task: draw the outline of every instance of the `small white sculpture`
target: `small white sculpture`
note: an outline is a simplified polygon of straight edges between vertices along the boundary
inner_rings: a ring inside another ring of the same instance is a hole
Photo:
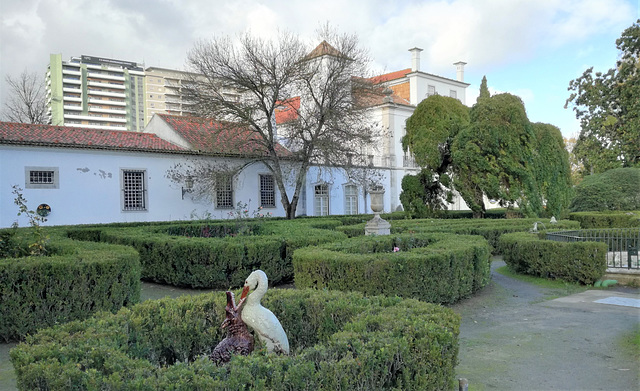
[[[255,331],[260,339],[266,346],[269,352],[289,354],[289,345],[287,336],[281,324],[275,315],[268,309],[261,305],[261,300],[268,288],[268,280],[266,274],[260,270],[255,270],[246,278],[240,301],[245,300],[244,306],[241,313],[241,318],[244,323]],[[247,296],[249,290],[254,292]]]

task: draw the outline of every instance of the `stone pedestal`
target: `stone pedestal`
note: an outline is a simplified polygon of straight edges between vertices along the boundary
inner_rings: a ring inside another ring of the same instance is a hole
[[[374,217],[366,223],[365,228],[365,235],[390,235],[390,224],[379,216],[383,209],[383,201],[384,189],[376,189],[370,191],[371,204],[371,208],[374,213]]]

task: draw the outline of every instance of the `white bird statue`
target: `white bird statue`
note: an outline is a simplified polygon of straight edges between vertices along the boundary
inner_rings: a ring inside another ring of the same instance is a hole
[[[268,282],[267,275],[261,270],[255,270],[246,278],[240,301],[244,306],[241,313],[241,318],[244,323],[255,331],[260,339],[267,346],[267,351],[278,353],[289,354],[289,345],[287,336],[281,324],[275,315],[268,309],[261,305],[261,300],[268,288]],[[247,296],[249,290],[254,292]]]

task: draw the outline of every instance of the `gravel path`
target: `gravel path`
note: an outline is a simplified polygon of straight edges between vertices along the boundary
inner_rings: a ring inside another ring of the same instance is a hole
[[[640,308],[596,303],[596,300],[611,297],[621,297],[640,301],[640,290],[622,287],[605,290],[592,290],[553,300],[545,300],[550,295],[557,295],[557,292],[498,274],[495,269],[505,264],[500,259],[492,262],[492,283],[477,294],[451,308],[462,315],[458,377],[468,378],[470,391],[491,390],[640,390],[640,383],[638,374],[640,353],[627,342],[630,334],[640,326]]]

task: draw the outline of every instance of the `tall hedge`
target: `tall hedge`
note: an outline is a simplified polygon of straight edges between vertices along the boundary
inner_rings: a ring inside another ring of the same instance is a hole
[[[505,263],[518,273],[528,274],[541,277],[558,279],[585,284],[592,284],[603,276],[607,267],[607,244],[596,242],[559,242],[541,239],[538,235],[526,233],[512,233],[501,236],[499,244]]]
[[[0,308],[2,312],[0,319],[0,339],[5,341],[18,340],[40,328],[51,326],[58,323],[85,318],[98,311],[115,311],[124,306],[138,303],[140,295],[140,265],[137,252],[131,247],[74,241],[66,238],[58,231],[47,230],[50,234],[49,256],[36,256],[0,259]]]
[[[592,211],[611,211],[616,210],[621,211],[640,210],[640,168],[618,168],[598,174],[586,176],[580,184],[576,187],[576,194],[570,206],[571,212]]]
[[[262,303],[276,314],[288,335],[292,354],[288,356],[269,355],[259,346],[249,357],[236,356],[225,366],[217,367],[206,357],[222,337],[220,324],[224,316],[224,293],[214,293],[185,298],[148,301],[113,315],[105,313],[81,322],[74,322],[39,332],[11,351],[11,359],[16,371],[19,388],[32,390],[103,389],[134,390],[348,390],[453,390],[458,350],[459,316],[449,309],[413,300],[379,296],[367,297],[351,292],[296,290],[270,290]]]
[[[294,252],[293,260],[296,286],[301,288],[308,287],[327,289],[358,291],[367,294],[380,294],[413,298],[435,303],[453,303],[471,294],[488,283],[490,274],[490,251],[487,241],[478,236],[443,234],[403,234],[399,235],[357,237],[345,241],[329,243],[321,246],[301,248]]]
[[[585,229],[594,228],[621,228],[640,227],[640,211],[631,212],[609,211],[603,212],[578,212],[570,213],[569,218],[571,220],[577,221],[580,223],[580,227]]]
[[[241,286],[249,273],[257,268],[265,271],[274,285],[293,280],[293,268],[291,262],[291,255],[296,248],[339,240],[346,238],[344,234],[333,230],[320,228],[333,228],[341,223],[336,220],[319,221],[315,220],[305,221],[269,221],[261,223],[254,221],[243,222],[239,225],[236,221],[220,222],[191,222],[162,225],[115,228],[110,226],[86,227],[73,228],[68,230],[70,237],[82,240],[96,240],[105,242],[132,246],[139,252],[143,279],[164,284],[197,288],[224,289]]]

